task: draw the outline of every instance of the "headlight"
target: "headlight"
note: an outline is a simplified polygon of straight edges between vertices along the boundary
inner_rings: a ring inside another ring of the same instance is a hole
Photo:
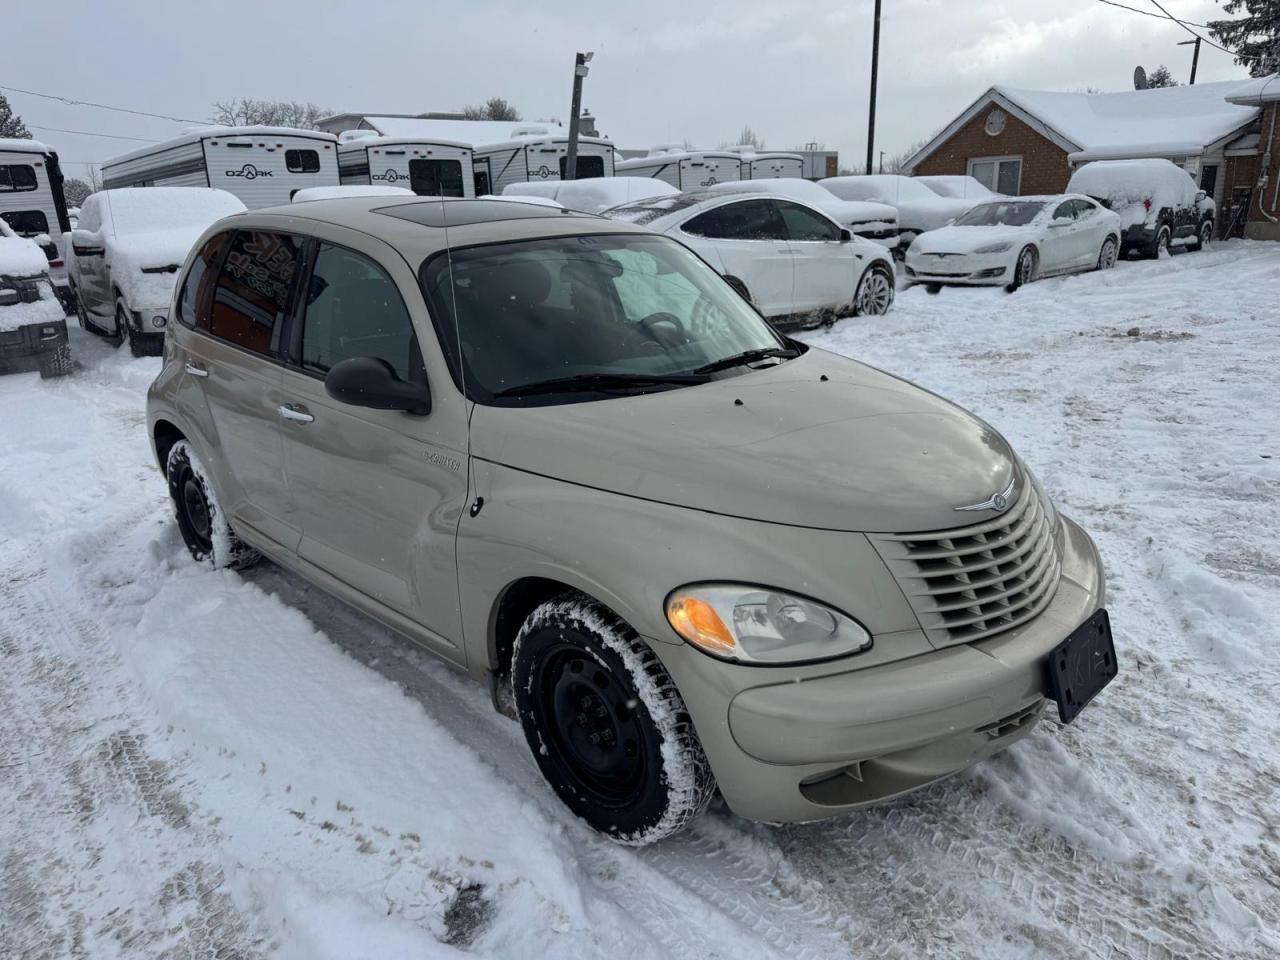
[[[974,250],[974,254],[989,254],[1005,252],[1011,249],[1012,245],[1012,241],[1005,241],[982,246]]]
[[[672,627],[682,638],[705,652],[722,659],[774,664],[822,660],[861,652],[872,645],[871,637],[860,624],[838,611],[817,602],[783,592],[749,585],[715,583],[694,585],[674,591],[666,601],[666,616]]]

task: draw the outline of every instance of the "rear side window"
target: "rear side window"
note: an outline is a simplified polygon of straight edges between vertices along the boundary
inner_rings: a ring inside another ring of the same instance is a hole
[[[431,159],[411,159],[408,165],[410,177],[410,186],[414,193],[423,196],[431,196],[464,197],[462,165],[459,160]]]
[[[14,232],[24,237],[31,237],[49,232],[48,222],[45,214],[39,210],[30,211],[12,211],[0,213],[0,217],[7,222]]]
[[[801,205],[784,201],[776,201],[776,205],[787,228],[789,239],[797,241],[834,241],[839,239],[839,228],[825,217]]]
[[[37,189],[37,181],[34,166],[22,164],[0,164],[0,192],[18,192],[33,191]]]
[[[693,235],[716,239],[745,240],[787,240],[786,228],[773,202],[769,200],[747,200],[723,205],[693,218],[682,227],[684,231]]]
[[[421,379],[422,362],[411,320],[396,284],[380,267],[366,257],[343,248],[321,243],[312,271],[302,329],[301,360],[304,369],[323,375],[340,361],[356,357],[374,357],[386,361],[403,381]]]
[[[575,179],[601,178],[605,176],[603,156],[577,156]],[[567,157],[563,156],[559,160],[561,180],[567,177]]]
[[[319,154],[316,150],[306,149],[290,149],[285,151],[286,166],[288,171],[294,173],[314,173],[320,170]]]
[[[263,231],[241,231],[234,235],[218,278],[209,315],[209,332],[212,336],[258,354],[269,356],[277,352],[282,321],[286,313],[302,252],[300,238]]]
[[[187,327],[209,330],[209,296],[218,260],[230,240],[231,233],[219,233],[208,240],[195,259],[184,281],[181,294],[178,299],[178,312],[177,319]]]

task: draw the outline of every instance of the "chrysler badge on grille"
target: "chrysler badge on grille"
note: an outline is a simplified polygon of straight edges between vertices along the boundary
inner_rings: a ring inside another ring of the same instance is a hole
[[[978,511],[993,510],[997,512],[1002,512],[1007,509],[1011,502],[1016,481],[1014,477],[1003,491],[996,493],[986,501],[953,508],[957,511]]]

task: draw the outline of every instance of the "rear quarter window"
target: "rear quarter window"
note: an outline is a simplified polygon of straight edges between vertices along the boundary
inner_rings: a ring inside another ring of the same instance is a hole
[[[178,299],[178,321],[189,328],[209,330],[209,313],[210,293],[220,259],[232,235],[227,232],[216,235],[208,240],[194,260],[184,280],[181,294]]]

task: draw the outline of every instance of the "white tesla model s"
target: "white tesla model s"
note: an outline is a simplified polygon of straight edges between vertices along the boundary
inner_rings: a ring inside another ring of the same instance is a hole
[[[1115,266],[1122,228],[1118,216],[1085,196],[1070,195],[1003,198],[979,204],[944,227],[921,234],[912,243],[906,255],[907,282],[925,285],[930,292],[936,292],[944,285],[1003,285],[1011,291],[1038,278]]]

